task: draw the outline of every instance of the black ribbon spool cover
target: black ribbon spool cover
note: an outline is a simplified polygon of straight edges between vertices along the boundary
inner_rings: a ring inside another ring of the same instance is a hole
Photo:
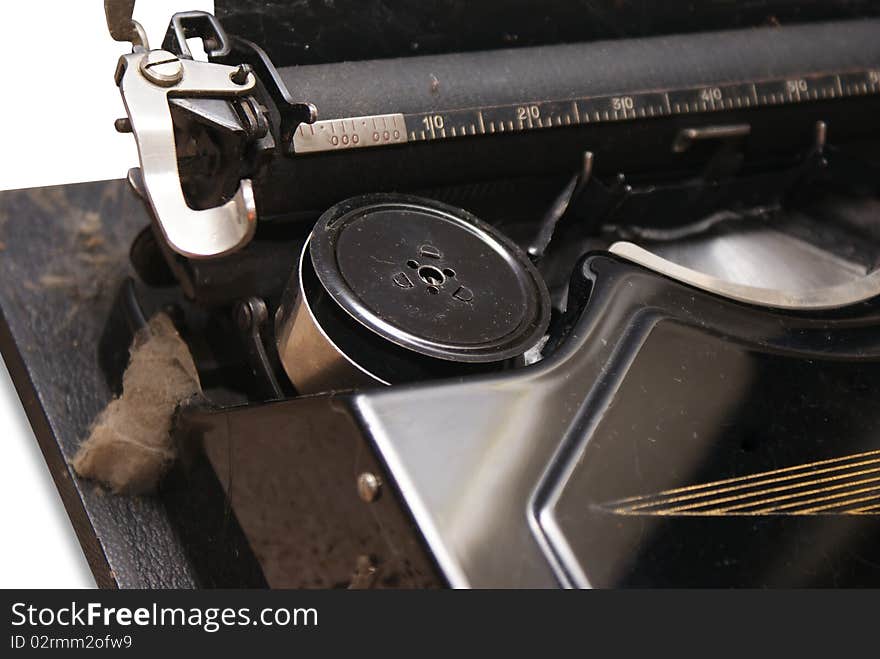
[[[276,318],[279,355],[288,375],[300,393],[345,389],[366,385],[391,384],[501,370],[517,362],[546,332],[550,315],[549,293],[540,275],[520,248],[492,227],[463,210],[431,200],[401,194],[374,194],[351,198],[332,207],[321,216],[306,243]]]

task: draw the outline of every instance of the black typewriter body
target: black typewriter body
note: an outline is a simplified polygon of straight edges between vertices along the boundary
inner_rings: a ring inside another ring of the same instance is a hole
[[[194,355],[208,403],[179,410],[173,431],[189,457],[173,473],[162,498],[197,585],[297,587],[877,587],[880,578],[880,4],[869,1],[725,3],[593,3],[373,2],[301,3],[217,2],[216,17],[196,11],[174,15],[161,49],[150,51],[118,2],[110,33],[135,45],[116,73],[129,116],[117,124],[137,139],[142,164],[127,177],[151,221],[130,235],[131,278],[118,277],[115,302],[102,314],[99,362],[110,387],[118,389],[132,332],[157,310],[169,310]],[[202,38],[208,62],[191,58],[193,38]]]

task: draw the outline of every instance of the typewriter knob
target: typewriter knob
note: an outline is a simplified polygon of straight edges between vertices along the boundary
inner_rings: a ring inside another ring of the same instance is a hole
[[[496,230],[465,211],[430,200],[410,196],[382,194],[357,197],[333,206],[319,219],[303,251],[296,276],[290,284],[278,318],[279,354],[288,374],[301,393],[370,384],[387,384],[494,370],[510,366],[543,336],[549,321],[549,298],[544,281],[521,250]]]

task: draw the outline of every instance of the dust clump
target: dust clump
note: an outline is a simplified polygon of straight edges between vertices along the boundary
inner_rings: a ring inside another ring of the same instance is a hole
[[[75,281],[72,277],[68,277],[60,275],[54,275],[49,274],[39,277],[39,285],[44,288],[49,289],[62,289],[75,287]]]
[[[36,292],[55,290],[66,294],[71,301],[68,314],[59,327],[63,328],[80,310],[85,302],[90,302],[99,298],[117,261],[108,250],[103,233],[103,226],[100,214],[92,210],[83,213],[76,223],[71,248],[63,249],[63,257],[59,250],[59,258],[54,261],[51,270],[34,281],[26,280],[22,285],[29,290]],[[72,257],[86,267],[71,263]],[[42,204],[50,203],[43,199]]]
[[[201,394],[200,381],[189,349],[166,314],[160,313],[153,317],[145,328],[136,335],[130,349],[130,360],[123,377],[123,393],[112,400],[94,422],[89,436],[81,445],[72,462],[73,469],[82,477],[93,479],[105,484],[116,494],[143,494],[152,492],[178,454],[170,436],[172,418],[177,408]]]
[[[85,249],[90,250],[103,246],[104,242],[103,235],[103,225],[100,214],[92,211],[84,213],[82,219],[78,224],[76,230],[76,238]]]

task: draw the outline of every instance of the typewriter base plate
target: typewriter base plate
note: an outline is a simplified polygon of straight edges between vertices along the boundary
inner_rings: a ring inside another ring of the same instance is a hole
[[[17,284],[0,287],[0,350],[98,585],[109,588],[190,588],[217,585],[263,585],[262,575],[254,562],[235,557],[251,553],[239,530],[228,525],[222,508],[207,502],[220,489],[213,473],[204,460],[170,474],[155,497],[110,496],[94,483],[77,478],[69,463],[94,418],[113,396],[98,362],[99,342],[119,284],[130,272],[128,254],[132,237],[149,222],[148,214],[124,180],[0,192],[0,242],[0,280]]]

